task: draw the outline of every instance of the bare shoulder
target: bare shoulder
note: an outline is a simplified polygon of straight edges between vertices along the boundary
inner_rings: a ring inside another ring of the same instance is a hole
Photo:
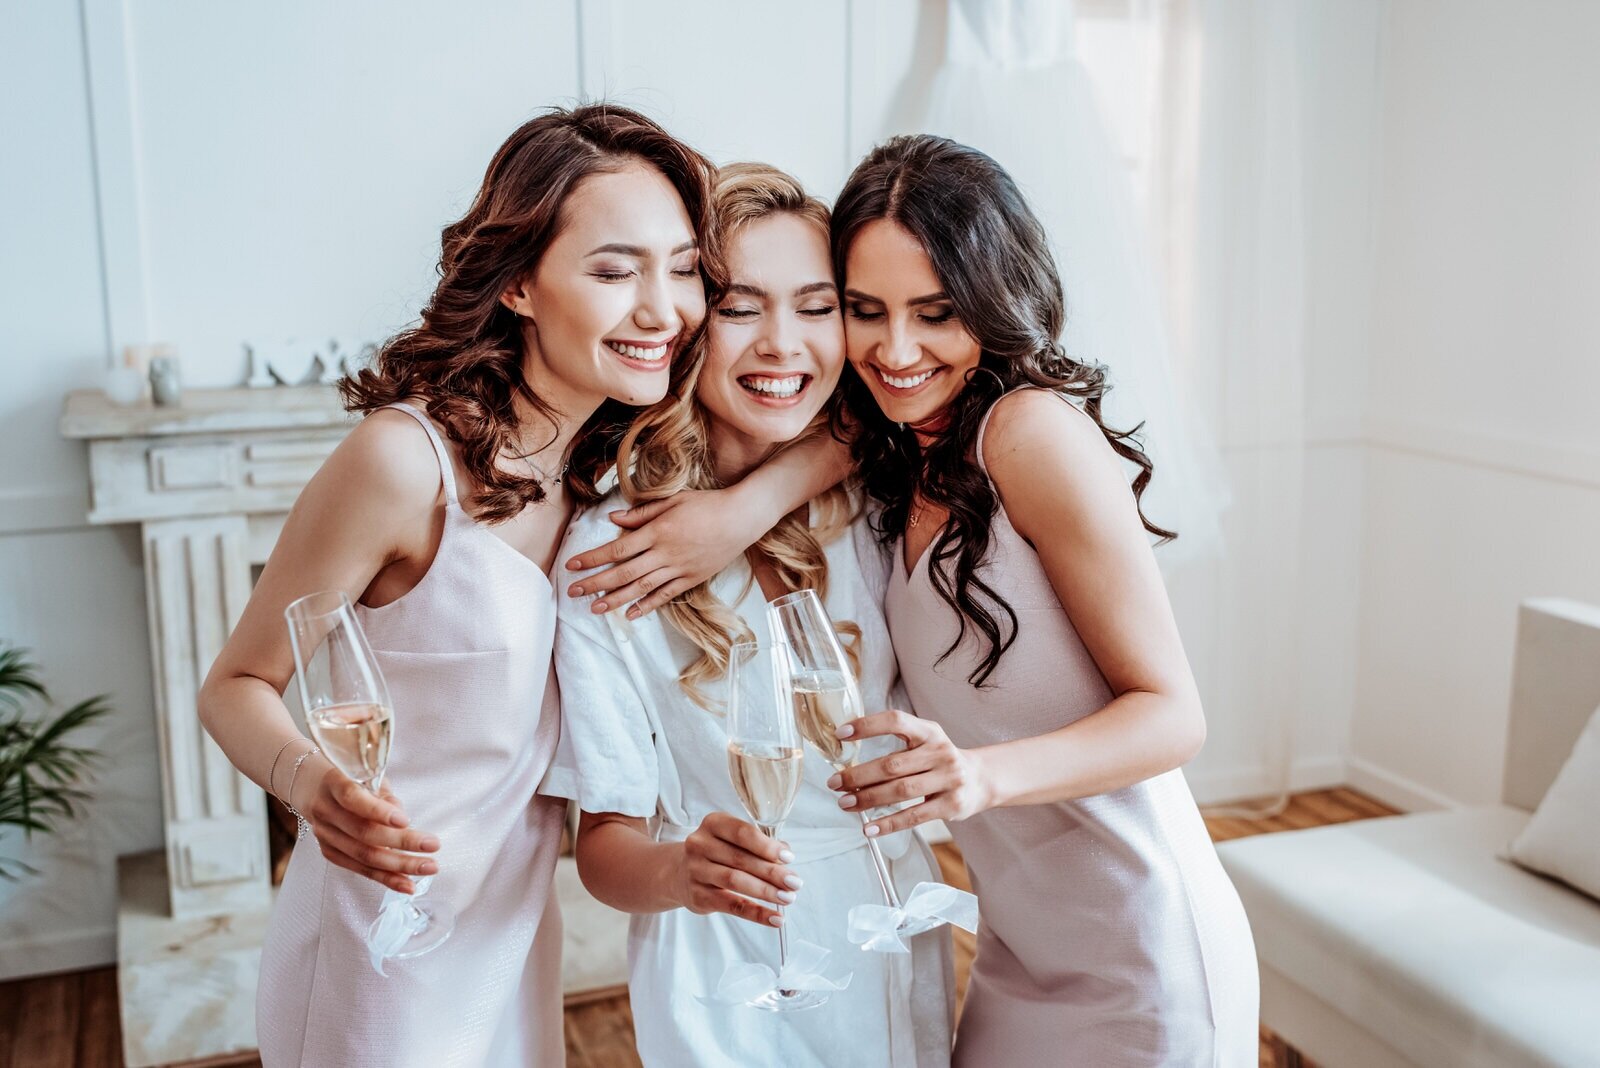
[[[1096,513],[1132,502],[1131,492],[1119,460],[1097,423],[1074,404],[1045,390],[1016,390],[995,402],[982,443],[984,463],[1016,528],[1027,534],[1029,527],[1042,530],[1078,515]]]
[[[405,529],[409,520],[431,515],[439,497],[441,484],[439,466],[426,432],[414,419],[398,411],[378,411],[359,422],[334,451],[308,487],[303,503],[333,507],[365,518],[381,520],[387,529]]]
[[[991,411],[982,443],[984,461],[997,484],[1006,476],[1040,461],[1054,465],[1066,460],[1071,466],[1107,464],[1115,468],[1116,458],[1104,434],[1091,417],[1063,397],[1041,389],[1014,390],[996,401]]]
[[[426,431],[414,418],[393,410],[382,410],[367,416],[352,430],[330,459],[330,467],[336,462],[341,473],[357,478],[371,490],[421,504],[433,502],[440,487],[439,464]]]

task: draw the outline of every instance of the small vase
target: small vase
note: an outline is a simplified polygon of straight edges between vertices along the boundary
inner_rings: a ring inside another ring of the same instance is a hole
[[[181,386],[178,366],[174,357],[158,357],[151,360],[149,376],[154,404],[161,406],[177,406],[181,399]]]

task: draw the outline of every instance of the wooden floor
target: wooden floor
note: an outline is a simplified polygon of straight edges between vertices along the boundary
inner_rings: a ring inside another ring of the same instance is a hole
[[[0,1068],[123,1068],[114,967],[0,983]],[[567,1008],[565,1028],[569,1068],[631,1068],[640,1064],[634,1052],[631,1015],[625,994]],[[1343,788],[1297,794],[1282,813],[1268,818],[1207,818],[1207,825],[1215,841],[1277,831],[1307,828],[1393,814],[1393,810],[1355,791]],[[955,930],[958,1000],[964,993],[975,946],[974,936]],[[935,847],[947,881],[966,887],[966,873],[958,851],[952,844]],[[1260,1065],[1264,1068],[1285,1064],[1286,1051],[1281,1042],[1263,1028]],[[212,1064],[260,1065],[253,1057]]]

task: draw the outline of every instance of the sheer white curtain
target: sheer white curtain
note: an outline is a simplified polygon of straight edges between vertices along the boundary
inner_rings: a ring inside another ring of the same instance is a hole
[[[1073,6],[1058,0],[949,0],[947,60],[934,79],[921,128],[979,148],[996,158],[1018,181],[1052,237],[1067,299],[1066,350],[1075,358],[1107,365],[1113,389],[1104,406],[1108,424],[1122,429],[1144,422],[1141,438],[1157,469],[1145,502],[1145,511],[1156,523],[1181,531],[1181,537],[1158,555],[1167,570],[1217,552],[1218,518],[1227,497],[1214,451],[1196,425],[1194,408],[1177,392],[1162,303],[1127,170],[1104,125],[1090,79],[1074,53]]]
[[[1287,792],[1300,681],[1297,646],[1303,429],[1301,176],[1295,67],[1297,4],[1253,0],[1088,0],[1080,37],[1075,6],[1062,0],[948,0],[948,55],[933,84],[922,128],[982,148],[1014,173],[1052,234],[1068,299],[1067,351],[1107,365],[1115,389],[1106,406],[1113,425],[1147,424],[1143,437],[1156,469],[1146,511],[1181,534],[1159,553],[1206,701],[1211,741],[1191,772],[1202,798],[1265,798],[1255,809],[1279,805]]]

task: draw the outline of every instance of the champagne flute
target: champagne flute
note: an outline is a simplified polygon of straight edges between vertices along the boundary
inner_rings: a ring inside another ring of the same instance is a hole
[[[769,603],[769,619],[772,631],[786,642],[790,672],[788,682],[799,731],[838,772],[860,760],[860,742],[854,739],[839,739],[835,729],[864,715],[858,683],[832,621],[815,590],[805,589],[778,598]],[[897,910],[904,908],[878,841],[866,840],[886,905]],[[937,927],[939,922],[902,917],[897,929],[906,935]],[[866,811],[858,813],[864,826],[871,821]]]
[[[342,591],[323,591],[298,598],[285,609],[299,691],[307,724],[322,752],[337,769],[374,794],[378,793],[387,767],[393,736],[394,711],[386,683],[350,601]],[[367,932],[369,949],[383,947],[379,957],[406,959],[429,952],[445,941],[453,930],[454,912],[445,902],[424,899],[432,877],[413,878],[415,890],[397,915],[390,915],[387,902]]]
[[[746,642],[734,644],[730,650],[727,708],[729,773],[734,788],[751,820],[767,835],[774,839],[796,800],[802,780],[803,762],[802,742],[797,733],[786,688],[780,685],[787,672],[785,651],[781,645]],[[829,1000],[825,991],[784,989],[779,986],[748,1002],[751,1006],[774,1011],[794,1011],[818,1006]],[[778,926],[780,978],[788,961],[788,937],[786,927]]]

